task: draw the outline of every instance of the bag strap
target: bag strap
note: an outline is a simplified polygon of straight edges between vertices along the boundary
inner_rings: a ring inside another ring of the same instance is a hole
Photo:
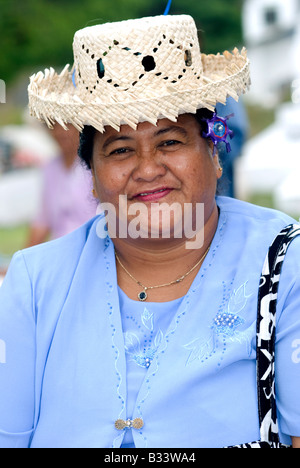
[[[283,229],[271,244],[265,260],[260,280],[258,295],[257,338],[257,379],[259,420],[260,424],[261,442],[280,444],[277,418],[275,388],[275,350],[276,328],[276,309],[280,275],[283,263],[287,250],[294,238],[300,234],[300,225],[294,224],[290,224]]]

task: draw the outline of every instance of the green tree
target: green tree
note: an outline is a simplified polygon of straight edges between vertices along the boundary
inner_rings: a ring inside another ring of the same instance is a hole
[[[0,29],[1,33],[0,48],[0,79],[4,79],[7,84],[13,79],[24,69],[34,72],[42,67],[51,65],[55,67],[63,66],[66,62],[72,64],[72,43],[74,32],[79,29],[87,26],[103,22],[127,19],[150,15],[163,14],[168,0],[29,0],[0,0]],[[208,2],[191,0],[173,0],[170,14],[191,14],[195,19],[200,32],[202,50],[208,53],[215,53],[241,43],[241,6],[242,0],[212,0]]]
[[[202,46],[202,50],[206,53],[213,53],[222,52],[227,49],[231,49],[236,46],[239,46],[242,42],[242,34],[241,13],[243,0],[212,0],[208,1],[198,0],[173,0],[170,13],[175,14],[190,14],[194,18],[197,25]],[[162,0],[153,0],[146,3],[144,10],[144,15],[161,14],[164,3]]]

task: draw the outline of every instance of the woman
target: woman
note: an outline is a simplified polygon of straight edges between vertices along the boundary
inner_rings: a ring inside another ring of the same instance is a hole
[[[278,427],[273,411],[258,414],[256,358],[269,358],[270,351],[256,352],[257,299],[261,273],[269,246],[280,230],[292,221],[287,215],[214,195],[221,172],[215,145],[222,138],[229,149],[230,130],[213,112],[216,102],[245,91],[249,82],[249,65],[245,52],[206,57],[200,55],[194,21],[188,16],[165,16],[91,27],[76,33],[74,41],[75,69],[57,76],[53,70],[32,78],[29,91],[31,112],[48,122],[70,123],[83,130],[79,153],[92,171],[95,192],[107,214],[108,233],[103,231],[103,216],[97,217],[75,232],[61,239],[16,254],[0,292],[0,324],[2,347],[0,402],[0,447],[228,447],[254,442],[279,447],[278,433],[282,444],[299,446],[300,427],[298,347],[300,328],[299,237],[295,238],[288,249],[282,271],[278,293],[276,351]],[[266,311],[262,308],[258,346],[270,340]],[[265,384],[260,400],[274,401]],[[272,365],[271,360],[260,380],[264,383]],[[169,232],[166,236],[165,213],[169,214]]]
[[[50,239],[55,239],[71,232],[92,218],[96,213],[96,204],[91,195],[91,180],[90,176],[81,166],[78,160],[77,154],[78,142],[79,139],[78,132],[74,127],[69,125],[67,132],[57,123],[50,132],[58,147],[61,153],[43,167],[43,189],[41,205],[38,214],[32,223],[29,233],[26,246],[29,247],[42,243]]]

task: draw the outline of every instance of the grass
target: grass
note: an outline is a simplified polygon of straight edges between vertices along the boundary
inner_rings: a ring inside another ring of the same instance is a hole
[[[253,204],[260,206],[269,208],[278,209],[275,204],[272,193],[255,193],[251,194],[248,200],[245,200]],[[285,215],[286,214],[298,221],[300,220],[300,212],[295,212],[297,213],[285,211]]]
[[[6,256],[10,256],[14,254],[18,250],[24,248],[29,231],[29,227],[26,225],[22,225],[12,228],[0,228],[0,254]]]
[[[19,125],[23,123],[23,117],[24,109],[22,108],[18,108],[7,104],[3,105],[4,104],[0,105],[0,128],[1,126],[10,125]]]
[[[271,193],[254,193],[249,196],[248,202],[259,206],[270,208],[276,208],[274,203],[273,196]]]
[[[258,134],[272,124],[275,120],[275,109],[269,109],[258,106],[247,104],[246,109],[248,114],[249,122],[250,127],[249,138],[251,138]]]

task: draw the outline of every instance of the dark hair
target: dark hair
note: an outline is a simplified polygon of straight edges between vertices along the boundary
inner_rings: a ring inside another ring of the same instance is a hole
[[[93,156],[94,137],[96,133],[96,129],[94,127],[90,126],[84,126],[83,130],[80,134],[79,142],[78,155],[82,161],[83,162],[84,162],[88,169],[91,169],[92,156]]]
[[[80,135],[78,154],[80,158],[89,169],[91,168],[92,159],[93,155],[94,137],[96,133],[96,129],[91,126],[84,126],[82,133]],[[211,119],[213,116],[213,112],[205,108],[202,108],[197,110],[196,114],[194,115],[202,130],[202,131],[207,132],[207,123],[206,119]]]
[[[199,109],[198,109],[195,115],[195,117],[200,126],[202,131],[206,133],[208,132],[208,127],[207,120],[211,120],[213,117],[214,112],[211,111],[205,108],[201,108]]]

